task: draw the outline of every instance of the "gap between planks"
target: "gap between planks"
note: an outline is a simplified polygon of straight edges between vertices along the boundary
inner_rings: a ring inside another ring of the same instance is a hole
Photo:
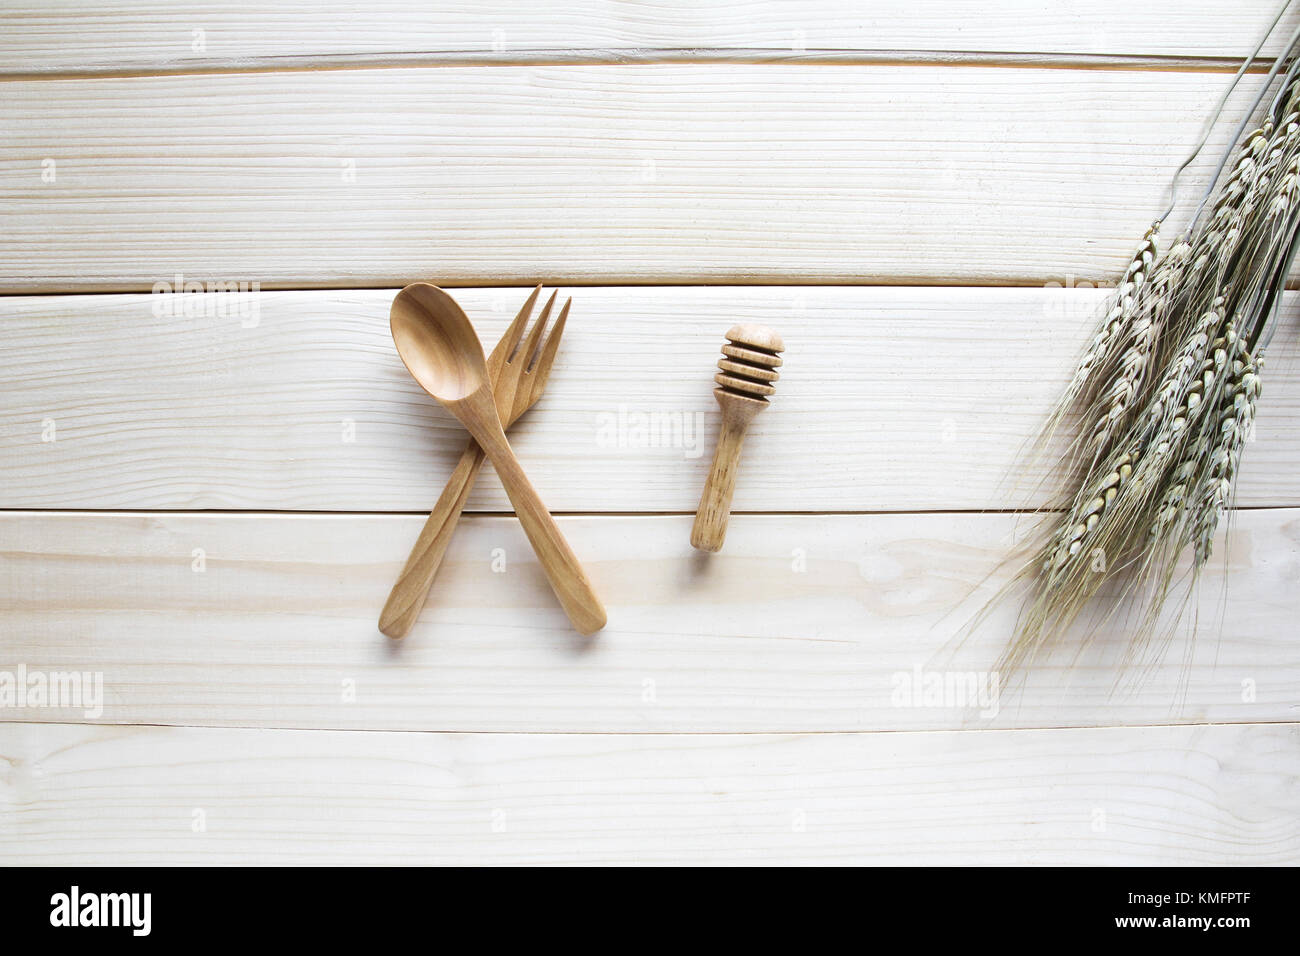
[[[258,12],[257,30],[246,24],[247,4],[228,0],[204,0],[177,11],[174,4],[144,0],[116,9],[111,3],[88,14],[71,8],[50,10],[47,4],[12,11],[9,35],[0,35],[0,67],[10,74],[137,70],[149,72],[219,69],[237,70],[394,63],[487,64],[684,62],[889,63],[958,61],[1013,64],[1052,61],[1074,68],[1116,64],[1233,68],[1277,10],[1274,0],[1238,0],[1230,9],[1212,0],[1162,0],[1137,6],[1117,0],[1075,0],[1047,5],[1031,0],[1005,0],[972,19],[963,0],[937,0],[924,4],[885,0],[868,5],[840,0],[760,0],[719,6],[679,3],[650,5],[590,0],[501,5],[422,4],[414,0],[380,0],[362,10],[341,0],[281,4]],[[1288,13],[1262,52],[1276,55],[1296,16]]]
[[[0,516],[43,515],[71,515],[141,517],[153,515],[181,516],[188,515],[239,516],[369,517],[413,518],[426,516],[429,512],[418,510],[376,510],[244,509],[130,508],[0,507]],[[1058,507],[1033,510],[1022,508],[952,508],[944,509],[856,510],[731,510],[733,516],[793,517],[863,517],[897,515],[929,516],[1004,515],[1034,518],[1063,512]],[[673,510],[574,511],[551,510],[553,517],[592,518],[652,518],[694,516],[695,511]],[[1293,510],[1296,506],[1291,503],[1232,506],[1231,513]],[[515,517],[515,512],[509,510],[465,511],[465,517],[502,518]]]
[[[873,289],[918,288],[960,291],[964,289],[1044,289],[1044,280],[1026,276],[1009,276],[988,278],[952,276],[940,277],[843,276],[830,278],[799,276],[761,276],[746,280],[720,280],[715,277],[672,275],[655,281],[637,277],[625,278],[614,276],[597,280],[548,276],[536,279],[503,277],[491,285],[495,289],[528,291],[541,282],[548,290],[560,287],[587,291],[620,289],[713,288],[724,286],[803,289],[811,290],[832,287],[848,287],[865,290]],[[0,287],[0,301],[9,298],[56,298],[68,296],[106,296],[151,294],[135,283],[128,282],[118,287],[96,284],[92,287],[61,286],[27,291]],[[352,292],[399,291],[391,282],[351,283],[341,279],[340,284],[259,282],[259,292]],[[438,282],[439,287],[449,290],[471,290],[485,288],[484,282],[449,280]],[[1288,280],[1287,289],[1293,291],[1300,287],[1300,276]],[[413,277],[410,281],[428,281],[421,277]]]
[[[129,63],[77,68],[58,67],[0,70],[0,81],[110,79],[164,76],[419,68],[578,66],[613,66],[675,64],[724,65],[811,65],[833,67],[888,66],[927,66],[1126,71],[1236,73],[1244,57],[1153,55],[1042,53],[985,53],[949,50],[809,50],[802,53],[760,49],[607,49],[603,50],[522,50],[509,53],[414,51],[385,54],[315,54],[217,58],[197,58],[174,64]],[[1271,68],[1275,59],[1261,56],[1247,72],[1265,75]]]
[[[814,729],[794,731],[766,730],[701,730],[697,731],[623,730],[608,731],[596,730],[462,730],[433,728],[329,727],[265,724],[250,726],[103,720],[93,721],[52,721],[0,718],[0,726],[153,728],[202,731],[240,731],[254,733],[265,731],[311,734],[320,733],[438,735],[454,736],[579,738],[584,737],[652,737],[675,738],[731,737],[772,738],[785,737],[903,735],[915,737],[958,734],[1013,734],[1115,731],[1153,731],[1215,727],[1252,729],[1289,727],[1300,730],[1300,721],[1282,720],[1260,720],[1247,722],[1207,721],[1097,724],[1093,725],[1045,725],[1022,727],[990,727],[842,729]]]

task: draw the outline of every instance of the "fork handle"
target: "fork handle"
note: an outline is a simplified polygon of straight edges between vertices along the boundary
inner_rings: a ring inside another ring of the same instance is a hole
[[[419,617],[457,524],[485,457],[483,450],[476,441],[470,440],[420,533],[380,616],[378,629],[388,637],[398,639],[405,637]]]

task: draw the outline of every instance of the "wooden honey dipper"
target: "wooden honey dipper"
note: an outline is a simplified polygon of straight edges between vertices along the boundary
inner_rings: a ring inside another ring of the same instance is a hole
[[[725,538],[736,475],[746,430],[754,417],[767,406],[779,374],[774,370],[783,363],[778,354],[784,350],[781,337],[763,325],[734,325],[727,333],[728,344],[723,345],[714,395],[722,411],[722,422],[709,476],[703,491],[691,535],[691,544],[698,549],[715,553],[721,549]]]

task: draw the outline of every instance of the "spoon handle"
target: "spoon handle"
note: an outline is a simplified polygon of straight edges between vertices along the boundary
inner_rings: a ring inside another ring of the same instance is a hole
[[[476,435],[488,458],[493,464],[554,592],[576,630],[583,635],[594,634],[606,625],[606,613],[581,565],[520,465],[498,423],[497,429],[488,428]]]

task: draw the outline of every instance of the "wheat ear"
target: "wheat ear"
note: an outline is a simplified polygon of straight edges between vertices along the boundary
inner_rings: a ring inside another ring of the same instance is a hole
[[[1231,504],[1241,456],[1245,442],[1251,437],[1258,398],[1261,392],[1260,375],[1262,359],[1254,360],[1247,351],[1234,364],[1232,387],[1219,415],[1219,430],[1214,440],[1193,508],[1193,518],[1189,525],[1188,543],[1194,550],[1195,563],[1199,568],[1211,555],[1215,531]]]

